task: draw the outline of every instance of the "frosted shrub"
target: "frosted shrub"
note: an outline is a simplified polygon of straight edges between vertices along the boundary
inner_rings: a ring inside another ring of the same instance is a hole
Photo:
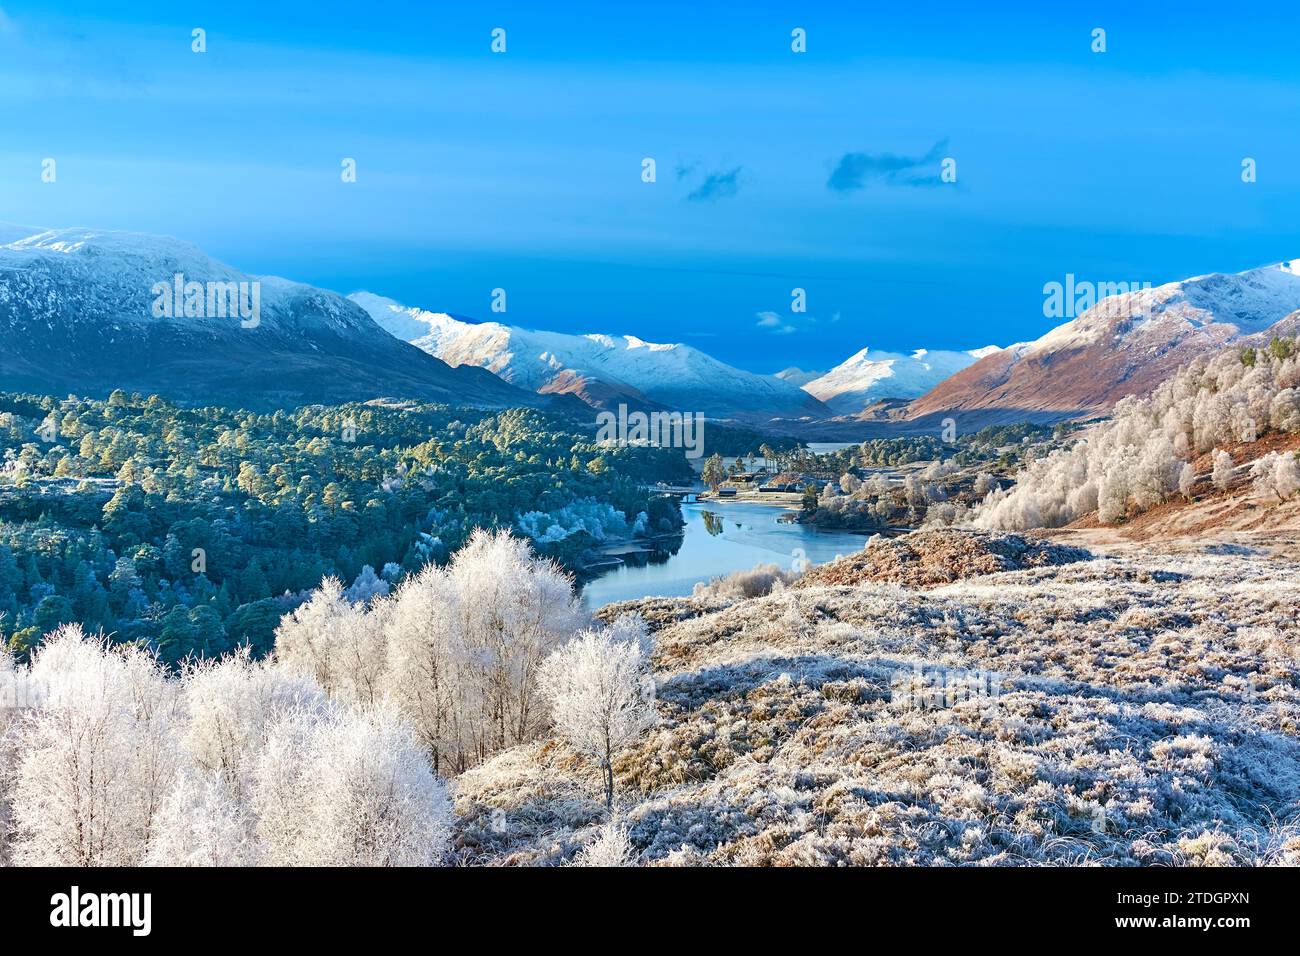
[[[635,865],[636,852],[624,827],[614,823],[606,823],[600,829],[596,839],[581,850],[574,859],[573,865],[584,867],[627,867]]]
[[[25,706],[29,691],[26,671],[17,667],[13,657],[4,649],[0,647],[0,866],[11,865],[10,839],[12,823],[12,809],[10,800],[17,760],[17,738],[20,727],[20,707]]]
[[[459,596],[458,635],[472,664],[468,676],[482,705],[468,741],[480,759],[490,753],[534,738],[546,729],[546,713],[536,694],[537,673],[546,654],[581,628],[586,617],[573,593],[572,581],[555,562],[532,555],[527,543],[504,532],[490,533],[481,530],[474,533],[467,545],[454,556],[447,573]]]
[[[253,802],[258,811],[260,833],[269,864],[324,866],[420,866],[438,863],[449,842],[450,808],[444,788],[403,720],[391,709],[377,708],[362,712],[335,707],[320,720],[298,711],[285,714],[274,728],[256,769]]]
[[[61,866],[133,866],[142,863],[164,799],[175,781],[180,757],[176,741],[178,688],[151,656],[136,648],[110,650],[100,641],[86,638],[79,625],[67,625],[56,632],[34,652],[29,677],[46,695],[42,705],[24,719],[17,741],[18,758],[12,795],[16,862],[26,865]]]
[[[372,566],[366,564],[345,593],[348,600],[354,603],[366,604],[377,598],[388,596],[391,585],[376,574]]]
[[[1215,449],[1212,458],[1213,464],[1211,476],[1214,487],[1219,490],[1225,490],[1230,486],[1235,468],[1231,455],[1222,449]]]
[[[518,516],[516,524],[521,533],[538,541],[552,543],[560,541],[579,532],[585,532],[597,541],[603,541],[612,535],[621,535],[628,531],[629,523],[623,512],[617,510],[607,502],[600,502],[593,498],[584,498],[551,512],[531,511]]]
[[[255,761],[265,747],[272,720],[287,709],[318,713],[328,701],[319,684],[265,661],[253,663],[246,650],[221,660],[204,660],[191,665],[182,673],[183,709],[187,719],[180,737],[195,768],[202,774],[216,774],[238,798],[246,797],[248,778]]]
[[[185,773],[163,803],[159,823],[145,859],[146,864],[161,866],[256,866],[263,862],[262,847],[256,836],[254,822],[248,808],[232,794],[226,778],[221,773]]]
[[[783,569],[772,562],[729,573],[694,585],[693,596],[697,598],[728,600],[737,600],[765,596],[791,583],[799,577],[799,572]]]
[[[1300,432],[1300,389],[1292,387],[1279,392],[1272,400],[1269,407],[1269,420],[1272,427],[1279,431],[1291,433]]]
[[[460,633],[460,599],[456,587],[444,570],[431,564],[403,583],[396,594],[392,613],[386,621],[387,674],[385,683],[390,696],[410,721],[432,757],[435,769],[456,768],[466,763],[465,753],[473,748],[471,730],[473,714],[482,710],[483,703],[466,677],[474,663]]]
[[[387,604],[380,598],[369,609],[348,599],[341,581],[330,576],[308,601],[282,620],[275,633],[275,657],[290,671],[313,678],[333,697],[364,704],[374,704],[382,694],[380,685],[385,657],[382,619],[387,610]]]
[[[178,680],[140,648],[111,646],[71,624],[48,637],[23,670],[3,659],[0,677],[40,691],[24,695],[30,705],[0,740],[0,811],[11,817],[12,847],[0,850],[18,864],[79,866],[198,865],[425,865],[439,862],[448,844],[449,811],[445,791],[409,724],[391,708],[361,708],[328,700],[315,682],[241,654],[223,661],[194,663]]]
[[[967,524],[972,516],[969,508],[963,504],[949,501],[933,504],[928,508],[922,525],[924,529],[958,526]]]
[[[284,619],[276,633],[276,658],[292,672],[315,679],[336,699],[370,706],[391,699],[413,725],[440,772],[459,772],[500,750],[539,737],[547,728],[545,709],[537,697],[537,673],[546,654],[580,630],[588,618],[574,594],[571,578],[553,561],[533,555],[527,543],[503,531],[492,533],[479,529],[444,569],[431,565],[404,581],[394,595],[373,597],[368,606],[349,601],[339,580],[329,578],[308,602]]]

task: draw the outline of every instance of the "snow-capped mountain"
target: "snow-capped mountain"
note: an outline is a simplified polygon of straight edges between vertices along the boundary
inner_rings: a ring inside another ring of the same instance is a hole
[[[1294,334],[1300,323],[1300,259],[1233,274],[1210,274],[1106,298],[1033,342],[1017,344],[986,357],[943,382],[910,405],[909,418],[952,413],[984,421],[1027,417],[1045,419],[1103,413],[1128,394],[1145,395],[1187,360],[1235,341],[1266,340],[1273,334]]]
[[[760,375],[731,367],[687,345],[650,343],[631,335],[588,334],[582,335],[530,330],[494,322],[472,323],[449,315],[410,307],[371,293],[361,292],[350,296],[384,328],[453,366],[476,366],[489,370],[515,386],[541,393],[571,393],[597,409],[623,404],[642,409],[699,412],[715,418],[761,421],[777,418],[826,417],[829,413],[824,405],[794,385],[770,375]]]
[[[919,397],[945,379],[988,355],[1001,351],[997,345],[966,351],[953,351],[918,349],[908,354],[903,354],[864,348],[830,371],[802,385],[805,390],[825,403],[838,415],[856,415],[882,398],[900,398],[907,399]]]
[[[279,278],[249,276],[214,259],[192,244],[165,237],[78,228],[40,231],[5,224],[0,233],[0,388],[93,394],[117,388],[162,394],[179,400],[259,406],[395,396],[499,407],[537,403],[537,399],[477,369],[456,370],[383,332],[357,305],[334,293]]]
[[[775,373],[775,377],[801,388],[808,383],[820,377],[826,373],[819,371],[808,371],[792,366]]]

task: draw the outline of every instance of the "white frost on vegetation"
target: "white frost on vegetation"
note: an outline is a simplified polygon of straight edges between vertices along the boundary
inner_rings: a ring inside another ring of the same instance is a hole
[[[37,648],[20,677],[38,690],[4,729],[3,752],[11,757],[0,779],[12,824],[1,836],[14,863],[40,866],[237,865],[433,865],[443,858],[450,838],[450,809],[446,794],[408,723],[388,707],[358,708],[327,700],[320,687],[273,664],[251,662],[245,653],[192,667],[177,679],[139,648],[110,646],[70,624]]]
[[[1032,462],[1018,477],[1014,488],[991,491],[975,519],[975,526],[999,531],[1062,526],[1096,510],[1102,524],[1114,523],[1190,490],[1195,478],[1184,473],[1187,462],[1214,449],[1212,483],[1222,490],[1232,481],[1231,461],[1219,446],[1252,442],[1267,432],[1296,433],[1300,425],[1300,357],[1279,358],[1266,349],[1256,351],[1253,365],[1245,365],[1238,350],[1233,349],[1208,359],[1198,357],[1156,388],[1148,399],[1127,398],[1116,404],[1112,419],[1095,427],[1073,446]]]
[[[705,609],[695,599],[679,599],[680,616],[666,612],[663,600],[630,603],[619,610],[653,607],[660,622],[654,658],[660,722],[614,761],[622,824],[640,863],[648,865],[929,865],[970,864],[1247,865],[1300,863],[1300,562],[1257,554],[1116,557],[977,577],[921,592],[893,583],[806,587]],[[467,862],[563,863],[581,854],[605,809],[581,780],[595,762],[551,741],[512,749],[459,777],[455,792]],[[934,708],[901,707],[891,693],[895,676],[915,673],[997,674],[998,695]]]

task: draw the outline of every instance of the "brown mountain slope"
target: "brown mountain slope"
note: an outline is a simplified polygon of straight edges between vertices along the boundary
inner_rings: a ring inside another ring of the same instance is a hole
[[[1106,412],[1126,395],[1145,395],[1188,360],[1234,342],[1266,342],[1274,334],[1293,334],[1300,322],[1300,270],[1294,262],[1232,275],[1210,275],[1108,298],[1034,342],[1016,345],[987,357],[947,379],[908,406],[909,420],[954,413],[959,419],[1002,420],[1012,417],[1039,419],[1076,417]]]

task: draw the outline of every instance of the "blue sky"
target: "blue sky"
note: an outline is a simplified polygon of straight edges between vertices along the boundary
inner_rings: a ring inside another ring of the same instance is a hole
[[[566,332],[608,331],[690,343],[740,366],[770,372],[790,364],[826,369],[859,349],[966,348],[1033,338],[1045,331],[1042,285],[1070,274],[1100,281],[1162,281],[1300,256],[1300,8],[1250,4],[1065,5],[922,5],[731,3],[578,4],[345,4],[40,4],[0,0],[0,219],[35,225],[88,225],[177,235],[250,272],[281,274],[346,292],[364,288],[427,307]],[[935,183],[943,157],[957,160],[957,183]],[[494,287],[508,290],[508,315],[488,313]],[[807,314],[790,314],[792,288],[807,289]],[[191,28],[207,30],[208,53],[191,53]],[[42,158],[58,160],[57,183],[40,182]],[[1258,161],[1258,183],[1241,183],[1242,158]],[[792,28],[807,29],[807,53],[790,52]],[[357,159],[357,183],[340,182],[342,158]],[[506,29],[507,53],[490,52],[492,28]],[[641,182],[642,158],[656,158],[658,182]],[[1107,53],[1090,52],[1093,28],[1106,29]]]

